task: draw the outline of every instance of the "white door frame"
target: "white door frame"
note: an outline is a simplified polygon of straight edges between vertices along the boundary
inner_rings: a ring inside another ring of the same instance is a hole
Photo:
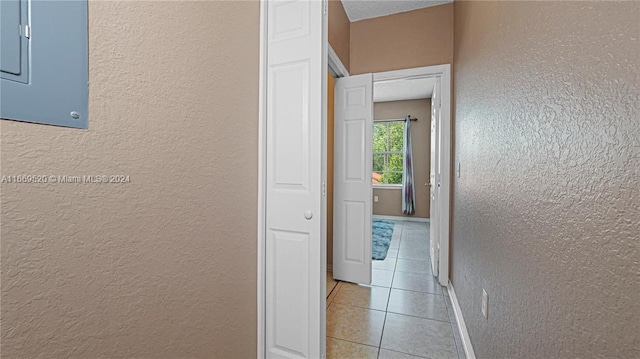
[[[266,121],[267,117],[266,100],[266,62],[268,49],[267,42],[267,0],[260,0],[260,50],[259,107],[258,172],[257,245],[257,325],[258,329],[257,346],[257,358],[265,358],[265,308],[266,288],[265,284],[266,274],[265,270],[266,248],[265,244],[266,220]],[[442,173],[442,203],[440,223],[442,228],[450,229],[450,217],[449,213],[451,185],[451,64],[447,64],[418,68],[385,72],[374,73],[374,82],[421,77],[441,76],[442,80],[442,133],[441,140],[443,145],[441,153]],[[449,268],[449,229],[441,232],[439,281],[442,286],[448,286]],[[335,62],[331,64],[334,71],[338,68],[343,73],[337,75],[349,75],[344,66],[334,66]],[[321,332],[325,332],[327,328],[322,328]],[[331,49],[328,53],[336,53]]]
[[[258,118],[259,122],[258,153],[258,188],[257,239],[258,243],[257,254],[257,332],[257,359],[265,359],[266,339],[266,282],[266,272],[265,268],[266,256],[266,168],[266,121],[267,117],[266,98],[267,91],[266,87],[267,83],[266,79],[267,71],[267,5],[266,1],[260,0],[260,50],[259,73],[259,107]]]
[[[348,70],[330,44],[328,46],[328,69],[330,74],[335,78],[347,77],[349,74]]]
[[[441,89],[441,128],[439,140],[441,141],[440,161],[442,165],[440,195],[440,209],[439,207],[440,218],[436,219],[441,229],[439,240],[440,244],[438,269],[439,273],[438,277],[439,283],[443,286],[447,286],[449,282],[449,256],[451,180],[451,65],[449,64],[431,66],[375,73],[373,75],[374,83],[401,80],[405,80],[430,77],[440,77]],[[434,219],[432,217],[429,222],[434,223]]]

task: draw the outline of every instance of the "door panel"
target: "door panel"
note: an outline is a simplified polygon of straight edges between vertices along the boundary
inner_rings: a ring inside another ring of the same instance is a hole
[[[28,68],[29,40],[26,34],[26,27],[29,22],[28,12],[29,5],[27,0],[2,0],[0,3],[0,78],[17,82],[24,83],[28,83]]]
[[[332,271],[333,265],[333,217],[334,209],[333,200],[334,158],[334,87],[335,79],[330,75],[328,75],[327,95],[327,124],[326,128],[327,134],[327,140],[326,144],[327,148],[326,153],[327,168],[326,177],[326,197],[327,209],[326,213],[327,245],[327,269]]]
[[[334,201],[334,242],[333,275],[335,279],[362,284],[371,284],[372,238],[372,186],[371,182],[372,168],[373,90],[373,81],[371,73],[335,79],[335,96]]]
[[[430,185],[430,253],[433,275],[438,277],[439,245],[439,201],[440,179],[440,162],[439,164],[440,152],[439,134],[440,128],[440,79],[437,79],[432,96],[431,113],[431,140]]]
[[[0,70],[3,72],[19,75],[21,68],[21,43],[20,24],[21,20],[20,7],[20,0],[4,0],[0,2],[0,35],[1,39],[0,58]]]
[[[266,358],[320,358],[324,352],[324,339],[321,330],[324,320],[324,278],[322,273],[324,254],[322,235],[322,154],[323,94],[327,73],[324,61],[325,22],[321,2],[298,0],[294,1],[267,1],[268,16],[267,35],[268,46],[266,96],[267,113],[266,126],[267,137],[266,172],[266,248],[265,347]]]

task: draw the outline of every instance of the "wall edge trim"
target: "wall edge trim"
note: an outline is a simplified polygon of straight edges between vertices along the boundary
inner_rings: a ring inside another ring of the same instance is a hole
[[[335,78],[345,77],[349,76],[349,72],[339,57],[330,44],[328,44],[328,63],[329,73]]]
[[[258,196],[257,219],[257,296],[256,300],[257,318],[257,359],[264,359],[266,355],[265,351],[266,345],[266,264],[266,182],[266,138],[267,130],[266,126],[267,110],[266,106],[267,96],[267,71],[266,67],[267,61],[267,32],[268,28],[267,9],[267,0],[260,0],[260,9],[259,80],[258,137]]]
[[[476,359],[475,353],[473,348],[469,334],[464,320],[461,309],[452,283],[449,281],[447,288],[453,307],[454,314],[457,322],[463,347],[465,354],[468,359]]]

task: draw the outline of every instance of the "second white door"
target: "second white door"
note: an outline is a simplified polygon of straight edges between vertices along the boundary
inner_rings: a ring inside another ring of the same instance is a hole
[[[362,284],[370,284],[372,279],[372,178],[373,83],[372,73],[336,79],[335,85],[334,190],[334,236],[333,275],[335,279]]]
[[[438,277],[439,273],[439,205],[441,173],[441,167],[439,162],[440,156],[440,133],[441,129],[440,114],[440,79],[438,79],[435,84],[431,102],[431,151],[430,174],[430,255],[433,275]]]

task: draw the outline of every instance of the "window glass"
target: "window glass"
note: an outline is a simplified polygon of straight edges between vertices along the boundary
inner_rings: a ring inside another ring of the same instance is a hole
[[[403,146],[404,122],[400,121],[374,121],[373,138],[373,165],[372,184],[402,184],[403,162]]]

